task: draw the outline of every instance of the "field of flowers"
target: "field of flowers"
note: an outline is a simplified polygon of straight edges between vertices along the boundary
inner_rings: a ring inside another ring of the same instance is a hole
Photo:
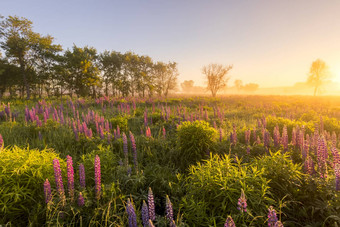
[[[0,107],[0,224],[14,226],[57,226],[179,226],[338,226],[340,222],[340,154],[338,150],[340,137],[340,98],[328,97],[231,96],[222,98],[193,97],[189,98],[149,99],[104,97],[96,99],[49,99],[35,101],[3,100]]]

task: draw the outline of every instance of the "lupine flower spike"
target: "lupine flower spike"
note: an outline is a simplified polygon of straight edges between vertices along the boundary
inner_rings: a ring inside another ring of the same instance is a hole
[[[81,192],[79,192],[78,202],[78,206],[80,207],[84,206],[85,202],[84,203],[84,198]]]
[[[277,216],[276,211],[271,205],[268,209],[268,226],[270,227],[274,227],[276,223],[278,220]]]
[[[71,199],[72,202],[74,198],[74,175],[73,162],[72,157],[67,155],[67,169],[68,185],[68,189],[69,195]]]
[[[247,202],[243,189],[241,189],[241,195],[239,199],[238,200],[238,208],[237,206],[238,210],[240,210],[243,214],[243,212],[247,212]]]
[[[95,187],[96,199],[98,200],[100,199],[101,185],[101,174],[100,163],[100,159],[98,155],[96,155],[95,160],[95,164],[94,162],[95,168]]]
[[[228,216],[224,225],[224,227],[236,227],[236,226],[231,216]]]
[[[171,222],[173,219],[173,211],[172,204],[167,194],[166,199],[166,218]]]
[[[0,133],[0,152],[4,146],[4,141],[2,136]]]
[[[143,225],[144,227],[148,227],[149,223],[148,220],[149,222],[149,218],[148,207],[145,201],[143,200],[142,210],[141,215],[142,213],[142,217]]]
[[[60,199],[64,201],[65,199],[64,187],[63,184],[61,172],[59,160],[58,159],[54,159],[53,162],[55,178],[57,191],[59,195]]]
[[[155,219],[155,209],[154,200],[153,193],[150,187],[149,186],[148,197],[148,205],[149,217],[153,222]]]
[[[44,189],[45,203],[48,204],[51,200],[52,199],[51,188],[50,182],[49,182],[47,178],[44,183]]]
[[[130,201],[130,199],[128,199],[126,208],[127,210],[129,225],[129,227],[137,227],[137,220],[135,210],[133,205]]]
[[[79,167],[79,175],[80,187],[83,189],[85,189],[86,186],[85,181],[85,169],[83,164],[80,164]]]

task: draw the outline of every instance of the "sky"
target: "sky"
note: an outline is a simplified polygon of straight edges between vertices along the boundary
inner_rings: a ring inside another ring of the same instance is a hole
[[[87,45],[95,47],[100,52],[107,50],[113,50],[122,52],[131,51],[141,55],[147,55],[156,61],[177,61],[180,75],[178,81],[194,80],[196,85],[205,85],[204,76],[201,71],[202,67],[211,63],[215,63],[234,66],[230,73],[231,78],[229,83],[230,87],[235,79],[239,79],[246,83],[258,83],[260,87],[291,86],[298,82],[306,81],[310,66],[313,61],[319,58],[326,62],[333,77],[333,81],[340,82],[340,0],[284,0],[280,1],[266,0],[116,0],[60,0],[56,1],[44,0],[0,0],[0,15],[6,16],[15,15],[29,19],[33,22],[34,31],[44,35],[49,34],[55,37],[55,43],[62,45],[64,49],[71,48],[75,43],[78,47]]]

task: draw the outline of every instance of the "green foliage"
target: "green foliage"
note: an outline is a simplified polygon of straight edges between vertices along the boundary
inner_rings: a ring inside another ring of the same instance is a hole
[[[217,135],[217,131],[213,128],[209,126],[209,123],[202,121],[198,121],[192,122],[186,121],[179,126],[177,130],[177,142],[179,147],[179,151],[177,157],[179,163],[179,167],[184,171],[190,165],[202,160],[212,149],[215,140]]]
[[[270,196],[269,187],[269,181],[265,178],[263,169],[259,168],[255,165],[241,164],[241,162],[234,163],[232,159],[226,155],[221,158],[217,155],[209,157],[210,159],[191,167],[188,177],[186,179],[186,194],[182,200],[181,204],[185,219],[190,226],[213,226],[215,222],[217,226],[223,226],[225,220],[228,215],[232,215],[235,222],[239,224],[245,224],[256,223],[259,225],[264,224],[267,211],[267,206],[272,205],[273,201]],[[237,203],[241,193],[241,189],[243,189],[247,198],[248,210],[248,214],[242,214],[237,208]]]
[[[122,132],[128,133],[128,117],[120,115],[118,115],[110,119],[111,124],[112,122],[112,127],[115,128],[117,128],[118,125],[120,129]]]
[[[282,130],[285,125],[287,126],[288,135],[291,135],[293,128],[299,126],[299,128],[305,127],[305,133],[311,134],[310,133],[314,132],[315,124],[314,122],[306,122],[299,120],[291,120],[286,118],[280,117],[267,116],[266,118],[267,124],[267,129],[268,129],[270,133],[272,133],[276,125],[278,125],[280,129],[281,134],[282,132]]]
[[[38,150],[22,149],[17,147],[3,149],[0,153],[0,223],[15,222],[14,225],[27,225],[29,221],[36,222],[40,222],[44,219],[45,200],[44,200],[43,185],[44,181],[48,178],[52,186],[54,185],[53,159],[58,158],[57,154],[50,150]],[[59,159],[61,168],[65,169],[65,162]],[[27,217],[23,219],[18,219],[18,217]]]

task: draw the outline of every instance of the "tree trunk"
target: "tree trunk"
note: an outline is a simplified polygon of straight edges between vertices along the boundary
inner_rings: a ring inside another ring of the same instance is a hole
[[[29,84],[27,80],[27,77],[25,69],[25,65],[22,57],[19,57],[19,62],[21,71],[23,78],[24,85],[26,89],[27,100],[28,99],[30,99],[30,93]]]
[[[314,96],[316,96],[317,91],[318,87],[316,84],[314,91]]]

